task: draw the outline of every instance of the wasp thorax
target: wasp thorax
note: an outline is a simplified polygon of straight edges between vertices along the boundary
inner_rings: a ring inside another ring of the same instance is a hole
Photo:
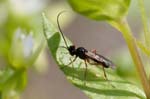
[[[76,50],[74,45],[68,47],[69,52],[72,56],[76,54]]]
[[[85,48],[81,47],[80,47],[76,49],[76,54],[79,58],[84,59],[86,59],[86,57],[85,53],[88,52]]]

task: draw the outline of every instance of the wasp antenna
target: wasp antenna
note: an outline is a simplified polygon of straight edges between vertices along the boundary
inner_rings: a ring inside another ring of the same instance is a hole
[[[57,16],[57,24],[60,32],[64,40],[66,46],[68,49],[68,45],[64,35],[62,31],[59,23],[59,19],[61,15],[65,12],[68,12],[64,10],[65,11],[61,11]]]

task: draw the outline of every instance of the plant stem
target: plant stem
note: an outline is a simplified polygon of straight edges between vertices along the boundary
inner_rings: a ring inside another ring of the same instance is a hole
[[[122,34],[127,44],[131,55],[137,70],[142,84],[142,86],[146,95],[147,99],[150,99],[150,89],[149,82],[147,78],[145,70],[138,52],[134,37],[133,38],[132,33],[129,27],[126,19],[123,20],[110,22],[109,22],[110,24],[119,30]]]
[[[149,40],[150,34],[149,35],[150,32],[148,28],[148,22],[147,24],[148,21],[146,15],[146,13],[144,5],[144,0],[138,0],[140,12],[141,13],[142,21],[143,26],[144,30],[145,44],[148,46],[146,47],[150,47],[150,38]]]

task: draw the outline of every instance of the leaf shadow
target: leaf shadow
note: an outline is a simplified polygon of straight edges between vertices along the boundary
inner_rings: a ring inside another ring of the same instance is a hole
[[[133,92],[121,89],[114,88],[110,89],[100,89],[87,86],[83,85],[84,84],[80,84],[73,82],[72,82],[75,86],[83,90],[88,91],[92,93],[93,93],[109,96],[123,96],[138,97],[139,99],[143,99],[143,97]],[[61,70],[65,73],[65,75],[76,78],[77,79],[84,81],[84,74],[85,70],[86,69],[82,68],[79,69],[66,66],[66,67]],[[103,78],[98,78],[92,71],[91,73],[88,69],[87,75],[87,79],[86,77],[87,84],[88,83],[93,81],[94,83],[95,81],[100,82],[106,82],[107,85],[109,83]],[[128,82],[124,81],[111,81],[114,82],[117,84],[118,83],[125,83],[125,84]],[[127,83],[130,84],[132,83]]]
[[[138,97],[139,99],[143,99],[143,97],[133,92],[124,90],[116,89],[104,89],[106,90],[102,89],[94,88],[90,87],[77,84],[73,84],[76,86],[82,89],[83,90],[85,90],[93,93],[106,95],[107,96],[125,96]]]
[[[48,45],[50,49],[51,53],[55,60],[56,58],[57,50],[59,46],[60,42],[60,36],[59,32],[54,33],[48,40],[47,38]]]

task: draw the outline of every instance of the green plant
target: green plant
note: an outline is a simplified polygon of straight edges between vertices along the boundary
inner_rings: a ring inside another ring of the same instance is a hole
[[[140,90],[137,86],[126,81],[111,71],[108,71],[107,73],[112,81],[110,82],[115,86],[117,86],[117,88],[113,88],[103,79],[99,77],[99,76],[102,71],[98,67],[90,66],[88,68],[88,73],[86,83],[86,87],[83,83],[84,64],[81,60],[77,60],[74,64],[73,62],[73,67],[68,67],[70,66],[65,67],[65,69],[60,68],[65,74],[68,79],[76,86],[78,87],[88,96],[93,99],[111,99],[136,99],[150,99],[150,86],[148,78],[144,69],[144,67],[141,59],[139,54],[138,47],[142,51],[148,56],[149,56],[149,48],[150,42],[149,38],[150,32],[148,28],[147,21],[147,17],[145,14],[145,12],[143,0],[138,0],[139,2],[139,8],[141,12],[142,19],[144,31],[145,41],[146,42],[142,43],[134,37],[126,19],[127,14],[130,3],[131,0],[79,0],[81,1],[75,0],[68,0],[69,3],[73,9],[73,10],[90,19],[98,21],[105,21],[115,28],[121,32],[127,44],[134,63],[137,71],[144,91]],[[67,51],[64,49],[60,49],[59,46],[64,46],[64,43],[57,29],[57,28],[54,27],[52,23],[48,23],[48,21],[44,14],[43,15],[43,22],[44,34],[47,40],[48,44],[50,50],[52,55],[59,66],[62,67],[66,64],[69,63],[70,56],[65,54],[62,53]],[[67,41],[71,43],[67,38]]]
[[[47,68],[45,64],[48,60],[44,60],[45,57],[43,53],[41,55],[40,52],[41,52],[44,47],[45,43],[45,40],[43,34],[42,27],[41,12],[44,8],[47,12],[51,12],[49,15],[53,17],[54,13],[59,9],[64,8],[62,9],[67,8],[63,3],[55,3],[49,2],[53,0],[49,0],[48,4],[47,4],[46,0],[39,1],[37,0],[31,0],[27,1],[19,0],[0,0],[0,99],[20,99],[22,94],[22,93],[27,86],[28,78],[28,70],[32,68],[40,73],[46,72],[44,71]],[[38,58],[39,53],[41,58]],[[36,61],[37,57],[38,59],[39,60]]]
[[[39,15],[33,15],[29,16],[22,13],[15,12],[12,5],[10,4],[9,0],[2,0],[4,1],[0,1],[0,13],[2,17],[0,17],[1,22],[0,23],[0,71],[0,99],[20,99],[20,96],[26,87],[27,83],[27,78],[28,80],[27,73],[28,69],[31,67],[37,58],[43,47],[44,39],[40,37],[42,30],[39,25],[38,27],[35,23],[36,20],[36,23],[40,24],[39,19]],[[9,6],[9,7],[6,6],[10,5]]]

